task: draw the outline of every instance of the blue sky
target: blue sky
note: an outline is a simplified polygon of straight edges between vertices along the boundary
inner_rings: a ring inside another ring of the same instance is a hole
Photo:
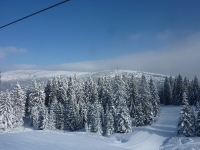
[[[113,69],[123,69],[136,70],[176,75],[180,73],[186,76],[192,77],[196,74],[200,74],[199,67],[200,45],[200,0],[194,0],[136,0],[98,0],[72,0],[68,2],[22,21],[4,28],[0,29],[0,67],[2,71],[22,69],[68,70],[85,71],[97,71]],[[0,26],[8,23],[61,1],[62,0],[45,0],[41,1],[37,0],[33,1],[29,0],[7,0],[5,1],[0,1]]]

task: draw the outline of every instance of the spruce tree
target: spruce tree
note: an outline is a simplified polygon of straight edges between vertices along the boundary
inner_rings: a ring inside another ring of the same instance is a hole
[[[192,87],[192,96],[191,105],[196,105],[197,99],[198,101],[198,96],[200,91],[198,79],[196,75],[195,76]]]
[[[153,107],[151,102],[150,101],[150,92],[149,87],[147,83],[146,77],[143,75],[145,74],[143,74],[141,79],[139,91],[139,98],[141,102],[142,107],[144,116],[144,124],[146,125],[150,125],[154,122],[153,111]]]
[[[105,133],[106,135],[110,135],[114,133],[115,131],[115,126],[114,117],[111,111],[110,110],[108,105],[106,106],[105,121]]]
[[[164,103],[165,105],[169,105],[172,104],[172,92],[171,88],[172,90],[168,77],[165,78],[164,87]]]
[[[114,97],[116,109],[115,120],[115,126],[116,132],[121,133],[127,133],[132,131],[131,126],[131,122],[130,113],[126,103],[126,99],[125,92],[126,94],[124,87],[124,83],[121,77],[122,76],[117,75],[115,76],[114,85]]]
[[[50,94],[52,90],[52,80],[48,80],[45,88],[45,106],[47,106],[47,108],[49,104],[49,100]]]
[[[32,81],[32,85],[30,89],[30,92],[28,96],[29,101],[28,105],[31,122],[30,121],[31,126],[37,126],[38,120],[38,114],[40,110],[44,107],[45,101],[45,94],[43,90],[41,84],[37,85],[36,81]]]
[[[192,118],[192,116],[188,101],[186,95],[185,91],[183,94],[183,99],[181,113],[180,111],[181,117],[179,118],[178,127],[178,134],[181,135],[188,137],[190,137],[194,135],[194,131],[193,126],[194,126]]]
[[[13,105],[11,100],[10,93],[9,94],[8,89],[5,94],[1,95],[0,96],[1,96],[0,99],[0,119],[1,117],[0,122],[0,132],[13,129],[13,123],[14,119],[15,115],[14,117],[14,112],[12,107]]]
[[[145,118],[142,107],[141,101],[137,98],[135,102],[135,123],[136,127],[141,126],[145,125],[144,124]]]
[[[130,115],[133,119],[135,115],[135,109],[136,105],[135,107],[136,101],[136,100],[138,97],[138,90],[137,85],[135,80],[134,75],[132,75],[129,85],[129,99],[128,99],[130,103],[129,110],[130,108]]]
[[[178,78],[177,76],[175,91],[175,99],[174,104],[177,105],[181,105],[183,100],[184,86],[182,76],[179,74]]]
[[[15,115],[14,120],[14,124],[13,122],[14,127],[20,127],[24,124],[23,117],[25,117],[25,107],[26,95],[24,91],[22,90],[20,85],[19,84],[18,82],[14,87],[11,93],[11,98],[13,102],[12,105],[13,103],[13,110]]]
[[[152,78],[151,77],[149,85],[150,89],[150,100],[153,106],[153,113],[154,117],[158,116],[160,113],[160,97],[159,99],[157,88]]]

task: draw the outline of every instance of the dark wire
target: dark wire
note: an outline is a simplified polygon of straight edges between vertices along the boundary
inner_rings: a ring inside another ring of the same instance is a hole
[[[19,19],[7,24],[0,27],[0,29],[4,28],[5,27],[20,21],[27,18],[42,12],[52,8],[54,7],[62,4],[69,1],[70,0],[65,0],[61,2],[46,8],[41,10],[29,15]]]

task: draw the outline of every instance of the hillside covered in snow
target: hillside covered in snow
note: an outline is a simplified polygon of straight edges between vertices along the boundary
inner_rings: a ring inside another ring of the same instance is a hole
[[[143,73],[149,81],[151,77],[159,87],[162,86],[166,76],[168,76],[167,75],[152,73],[138,71],[124,70],[110,70],[99,72],[84,72],[64,71],[54,71],[34,70],[17,70],[15,71],[2,72],[1,78],[2,86],[2,90],[4,91],[7,89],[11,89],[11,86],[19,82],[22,87],[27,86],[27,84],[30,84],[32,80],[35,80],[45,82],[49,79],[54,77],[54,76],[63,78],[73,76],[75,75],[80,76],[85,78],[90,77],[96,78],[107,76],[114,77],[116,73],[117,74],[123,74],[129,76],[130,76],[133,74],[136,79],[140,79]]]

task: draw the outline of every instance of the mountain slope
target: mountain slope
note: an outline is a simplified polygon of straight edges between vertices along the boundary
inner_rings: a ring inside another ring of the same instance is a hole
[[[35,70],[19,70],[15,71],[4,72],[3,71],[1,80],[2,82],[1,88],[4,92],[7,89],[11,89],[12,85],[15,84],[17,83],[15,82],[19,82],[22,87],[25,87],[29,85],[32,80],[42,81],[45,82],[50,78],[55,77],[53,76],[61,77],[74,76],[74,74],[84,78],[91,77],[96,79],[99,77],[107,76],[114,77],[116,73],[117,74],[126,75],[130,77],[133,74],[135,76],[136,80],[139,80],[141,77],[144,73],[148,81],[150,78],[154,78],[153,79],[157,85],[158,89],[163,86],[164,78],[165,80],[166,75],[138,71],[124,70],[110,70],[99,72],[82,72],[62,71],[53,71]]]

